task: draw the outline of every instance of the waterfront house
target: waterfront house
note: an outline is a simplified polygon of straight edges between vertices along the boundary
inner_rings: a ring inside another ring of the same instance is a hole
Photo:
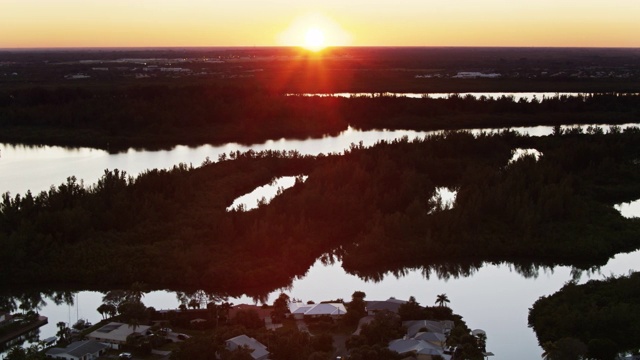
[[[305,317],[312,317],[329,316],[333,318],[338,318],[345,315],[347,311],[343,303],[331,303],[309,304],[304,304],[300,302],[291,302],[289,305],[289,311],[295,319],[302,319]]]
[[[437,356],[447,360],[451,358],[450,352],[445,351],[446,343],[446,336],[453,327],[453,322],[449,321],[415,320],[413,321],[407,321],[403,322],[403,327],[407,328],[407,334],[401,339],[392,340],[389,344],[389,349],[398,353],[414,359],[429,360]]]
[[[407,356],[412,356],[417,359],[424,360],[432,360],[436,355],[446,360],[450,360],[451,356],[445,353],[443,348],[421,340],[404,338],[402,339],[392,340],[389,344],[389,349],[396,352],[401,355]]]
[[[145,336],[150,327],[151,326],[139,325],[135,327],[124,323],[112,322],[94,331],[87,335],[87,338],[106,343],[111,344],[113,348],[118,348],[118,345],[126,344],[128,336]]]
[[[47,358],[71,360],[90,360],[99,358],[103,354],[104,354],[109,347],[109,345],[98,342],[94,340],[85,340],[71,343],[66,348],[58,348],[56,347],[48,349],[45,354],[46,354]]]
[[[269,353],[267,350],[267,347],[255,339],[245,335],[240,335],[233,338],[226,340],[226,348],[231,351],[235,350],[239,348],[246,347],[251,350],[251,355],[254,360],[264,360],[268,359]]]
[[[407,303],[407,301],[395,299],[394,297],[390,297],[388,300],[380,301],[366,301],[366,308],[368,315],[374,315],[378,312],[383,311],[390,311],[397,314],[399,309],[401,305]]]
[[[443,321],[421,320],[415,320],[411,321],[407,321],[403,322],[403,326],[407,329],[407,336],[411,338],[415,337],[418,333],[425,330],[429,332],[438,333],[448,334],[452,330],[454,325],[452,321]]]

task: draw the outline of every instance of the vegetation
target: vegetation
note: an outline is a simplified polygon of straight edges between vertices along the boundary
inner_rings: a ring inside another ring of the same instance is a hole
[[[7,353],[4,359],[9,360],[44,360],[47,358],[41,348],[37,345],[31,345],[31,347],[25,348],[18,346],[11,348]]]
[[[156,147],[167,147],[179,144],[223,143],[232,141],[250,143],[285,137],[302,138],[335,134],[348,128],[371,129],[378,128],[427,130],[545,125],[609,123],[615,124],[636,121],[639,115],[640,95],[615,93],[568,96],[556,96],[548,98],[516,101],[513,97],[487,98],[462,97],[454,95],[447,99],[397,97],[380,93],[352,98],[329,97],[287,96],[285,92],[272,88],[197,84],[185,85],[173,84],[105,88],[85,87],[33,88],[0,90],[0,141],[97,147],[114,151],[123,150],[133,146]]]
[[[533,328],[540,344],[545,351],[547,358],[551,360],[582,356],[592,359],[611,360],[621,353],[637,353],[640,349],[639,339],[640,335],[640,273],[635,272],[627,276],[611,277],[601,280],[593,280],[581,285],[571,281],[555,294],[538,299],[529,312],[529,326]]]
[[[293,277],[304,274],[319,256],[325,261],[341,259],[346,270],[368,279],[378,279],[389,271],[400,273],[408,266],[421,267],[425,275],[456,276],[470,273],[485,261],[514,263],[523,274],[535,274],[536,266],[571,265],[584,268],[605,263],[613,254],[640,248],[637,220],[623,218],[611,205],[640,197],[640,175],[636,163],[640,153],[640,131],[634,129],[604,134],[599,128],[589,128],[586,134],[576,129],[544,138],[532,138],[509,132],[474,135],[462,132],[445,133],[414,141],[405,139],[368,148],[356,145],[342,155],[301,156],[294,152],[235,153],[194,169],[181,164],[170,170],[151,170],[133,179],[116,170],[106,172],[96,185],[87,188],[75,179],[37,195],[3,195],[0,207],[0,254],[1,286],[72,284],[79,287],[106,286],[119,287],[141,280],[153,288],[200,289],[225,295],[249,294],[258,296],[289,284]],[[278,176],[308,174],[309,179],[282,193],[269,204],[252,211],[225,211],[233,199]],[[442,185],[459,191],[453,210],[441,210],[434,190]],[[513,148],[535,148],[545,154],[538,160],[530,156],[510,163]]]

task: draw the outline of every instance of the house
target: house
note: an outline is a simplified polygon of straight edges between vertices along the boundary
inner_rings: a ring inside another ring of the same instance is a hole
[[[94,331],[87,335],[87,338],[102,342],[111,344],[114,348],[118,348],[118,345],[126,344],[128,336],[144,336],[151,326],[140,325],[135,327],[122,323],[112,322]]]
[[[443,321],[421,320],[414,320],[412,321],[407,321],[403,322],[403,326],[407,329],[407,336],[411,338],[415,337],[418,333],[423,332],[423,328],[430,332],[448,334],[453,328],[453,321]]]
[[[427,332],[418,332],[413,338],[417,340],[421,340],[432,344],[440,347],[444,347],[446,344],[446,335],[443,334],[445,333]]]
[[[392,340],[389,344],[389,349],[405,356],[421,360],[430,360],[437,356],[439,356],[446,360],[450,360],[451,354],[445,351],[446,341],[446,336],[453,327],[453,322],[449,321],[413,320],[403,322],[403,326],[407,329],[407,334],[401,339]]]
[[[366,308],[368,315],[373,315],[380,311],[389,311],[393,312],[397,314],[399,309],[401,305],[407,303],[407,301],[395,299],[394,297],[390,297],[388,300],[380,301],[366,301]]]
[[[109,345],[98,342],[94,340],[86,340],[82,341],[74,342],[63,348],[52,348],[46,351],[46,358],[74,360],[89,360],[96,359],[106,352],[109,347]]]
[[[242,347],[247,347],[252,351],[251,356],[256,360],[264,360],[268,359],[269,353],[267,350],[266,346],[254,339],[245,335],[240,335],[233,338],[226,340],[226,348],[232,351]]]
[[[309,304],[304,304],[300,302],[291,302],[289,305],[289,310],[295,319],[302,319],[307,316],[312,317],[329,316],[335,318],[341,317],[347,313],[346,309],[343,303],[331,303]]]
[[[389,349],[403,355],[409,356],[413,355],[420,359],[431,359],[435,356],[440,356],[446,360],[450,359],[450,355],[444,353],[444,347],[440,347],[421,340],[404,338],[402,339],[392,340],[389,344]]]

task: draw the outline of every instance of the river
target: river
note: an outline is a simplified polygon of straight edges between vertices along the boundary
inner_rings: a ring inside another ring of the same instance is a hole
[[[294,281],[292,287],[285,292],[295,299],[319,301],[340,298],[348,300],[355,290],[365,291],[367,300],[384,300],[390,297],[406,299],[413,295],[421,305],[433,305],[438,294],[446,293],[454,312],[461,314],[471,329],[482,328],[488,335],[487,349],[495,353],[494,360],[519,359],[539,359],[542,352],[532,330],[527,327],[528,309],[538,297],[554,293],[572,278],[570,267],[562,267],[540,272],[536,278],[525,278],[506,265],[486,265],[470,277],[444,280],[433,277],[427,279],[418,271],[408,271],[406,275],[399,278],[388,276],[379,283],[367,282],[344,272],[339,263],[327,267],[317,262],[303,278]],[[219,146],[204,145],[197,147],[177,146],[170,150],[153,151],[135,150],[114,154],[101,150],[86,148],[66,148],[54,146],[32,146],[0,144],[0,191],[12,193],[39,192],[65,181],[66,177],[73,175],[88,185],[95,183],[105,169],[119,169],[135,176],[148,168],[168,168],[181,162],[197,166],[208,157],[215,161],[220,154],[235,151],[274,149],[279,150],[297,150],[303,154],[336,153],[348,148],[350,144],[362,142],[367,147],[381,140],[391,140],[406,136],[410,138],[421,137],[430,133],[411,131],[359,131],[351,128],[336,136],[302,140],[274,140],[248,146],[232,143]],[[77,294],[77,302],[72,306],[64,305],[57,306],[51,301],[39,311],[49,318],[49,323],[41,328],[41,339],[55,335],[57,321],[74,323],[78,318],[85,318],[95,323],[101,318],[96,309],[101,303],[102,293],[84,291]],[[636,269],[640,261],[640,252],[616,255],[599,273],[582,276],[581,283],[593,277],[597,279],[613,274],[620,275]],[[142,302],[157,309],[177,308],[179,302],[172,291],[156,291],[146,295]],[[514,128],[514,130],[536,136],[543,136],[552,133],[551,127]],[[640,216],[640,210],[631,210],[624,216]],[[235,304],[252,301],[247,298],[231,299]],[[275,291],[269,298],[270,303],[280,291]]]

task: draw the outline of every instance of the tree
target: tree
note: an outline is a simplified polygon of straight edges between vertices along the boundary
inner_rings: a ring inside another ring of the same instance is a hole
[[[389,360],[400,359],[404,357],[396,352],[391,350],[386,346],[377,345],[373,346],[367,345],[350,350],[349,360]]]
[[[542,355],[543,359],[548,360],[580,360],[587,354],[588,346],[576,338],[566,337],[560,339],[557,341],[552,343],[550,342],[543,344],[544,353]]]
[[[117,312],[117,311],[114,305],[110,304],[102,303],[97,309],[97,310],[102,316],[104,321],[107,317],[114,316]]]
[[[400,317],[395,313],[388,311],[383,311],[376,313],[374,320],[369,323],[362,326],[361,333],[366,339],[369,345],[378,345],[383,346],[388,345],[389,342],[394,339],[400,338],[405,334]]]
[[[476,336],[477,339],[478,349],[482,351],[482,352],[486,352],[486,347],[487,337],[485,333],[478,333]]]
[[[10,349],[4,359],[9,360],[42,360],[46,359],[46,355],[37,348],[39,347],[35,344],[25,349],[19,346],[16,346]]]
[[[218,360],[219,358],[216,354],[226,350],[213,336],[194,336],[181,343],[178,348],[172,352],[171,357],[172,360]]]
[[[59,322],[56,324],[58,328],[58,332],[56,334],[59,338],[61,342],[66,342],[69,340],[71,332],[66,323],[64,322]]]
[[[127,294],[122,290],[112,290],[108,292],[103,296],[103,303],[113,306],[116,310],[116,313],[118,310],[120,305],[126,300],[126,296]]]
[[[366,303],[363,299],[367,296],[364,292],[360,291],[355,291],[352,295],[352,301],[347,304],[346,303],[347,313],[344,317],[345,323],[350,326],[356,326],[362,317],[366,316]]]
[[[131,285],[131,288],[127,291],[125,296],[127,301],[134,302],[141,302],[142,297],[144,297],[144,296],[147,291],[147,285],[142,282],[136,282]]]
[[[411,296],[408,302],[401,305],[398,310],[398,313],[403,321],[412,320],[421,320],[426,319],[424,308],[422,308],[416,300],[414,296]]]
[[[441,295],[437,295],[437,298],[435,303],[439,305],[437,306],[443,307],[447,306],[446,304],[450,303],[450,301],[447,296],[446,294],[439,294]]]
[[[188,306],[189,307],[193,309],[199,309],[200,307],[200,302],[196,299],[194,298],[189,301]]]
[[[276,322],[280,322],[285,318],[285,314],[289,312],[288,303],[289,305],[289,296],[283,293],[281,293],[278,298],[274,301],[272,314]]]
[[[588,344],[588,352],[589,358],[600,360],[613,360],[617,358],[618,352],[618,345],[613,341],[609,339],[591,339]]]
[[[234,324],[240,325],[248,329],[258,329],[264,327],[264,321],[260,319],[259,314],[254,310],[251,309],[247,310],[239,310],[235,315],[233,319],[232,319]]]
[[[548,341],[541,345],[543,352],[541,356],[543,360],[553,360],[553,354],[555,353],[556,349],[555,343],[551,341]]]
[[[324,333],[326,334],[321,334],[314,336],[310,339],[311,341],[311,346],[315,352],[330,353],[334,352],[333,342],[333,338],[330,334]]]

